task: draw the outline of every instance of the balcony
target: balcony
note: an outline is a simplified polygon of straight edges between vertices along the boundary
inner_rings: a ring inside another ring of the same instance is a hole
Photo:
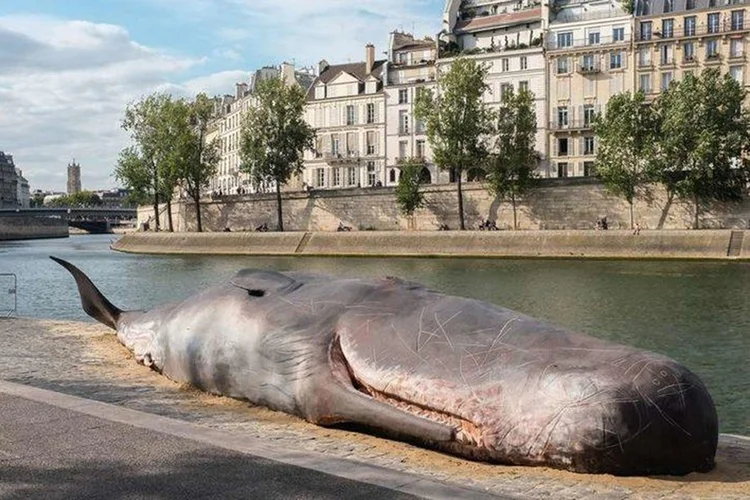
[[[660,58],[659,63],[659,67],[662,68],[667,68],[674,67],[676,63],[674,57],[670,56],[671,57],[664,57]]]
[[[577,73],[584,75],[596,74],[601,72],[601,64],[597,63],[591,64],[581,64],[577,65]]]
[[[717,53],[712,53],[714,54],[707,54],[705,64],[709,65],[710,64],[720,64],[721,62],[721,55]]]
[[[676,26],[674,30],[670,30],[668,33],[664,34],[658,29],[652,31],[635,34],[635,41],[638,43],[652,42],[654,43],[667,40],[677,40],[687,38],[700,38],[722,34],[727,35],[734,33],[743,33],[750,29],[749,23],[739,22],[732,23],[731,20],[726,20],[716,24],[705,24],[685,26]]]
[[[340,152],[327,152],[323,153],[323,158],[330,164],[348,164],[355,163],[359,162],[360,156],[358,151],[348,151],[344,153]]]
[[[694,55],[685,55],[683,58],[682,63],[687,66],[692,65],[697,65],[697,57]]]
[[[571,43],[567,43],[559,44],[556,33],[551,33],[548,38],[547,43],[547,50],[552,51],[561,50],[590,49],[594,49],[598,47],[606,48],[612,45],[616,45],[620,44],[625,45],[630,43],[631,39],[629,35],[624,37],[623,39],[615,39],[611,36],[603,37],[605,36],[600,37],[599,43],[590,43],[587,38],[574,39]]]
[[[549,126],[550,130],[557,131],[578,131],[589,130],[593,128],[593,119],[583,119],[581,120],[569,120],[565,123],[561,123],[557,121],[552,121]]]

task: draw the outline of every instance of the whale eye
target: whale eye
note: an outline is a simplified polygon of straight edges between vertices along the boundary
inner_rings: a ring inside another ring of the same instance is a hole
[[[264,290],[254,289],[249,289],[251,290],[247,290],[249,296],[254,297],[262,297],[266,294]]]

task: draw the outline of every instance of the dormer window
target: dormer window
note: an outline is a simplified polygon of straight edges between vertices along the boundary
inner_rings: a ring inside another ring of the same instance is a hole
[[[325,99],[326,95],[325,89],[325,85],[320,85],[316,86],[315,91],[315,99]]]

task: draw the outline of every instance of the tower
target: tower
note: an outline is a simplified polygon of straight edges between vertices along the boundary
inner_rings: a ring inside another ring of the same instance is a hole
[[[79,193],[81,190],[81,171],[80,164],[77,164],[74,159],[72,162],[68,164],[67,171],[67,194],[70,196]]]

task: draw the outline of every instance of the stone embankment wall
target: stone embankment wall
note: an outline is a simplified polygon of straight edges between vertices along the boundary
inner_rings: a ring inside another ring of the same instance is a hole
[[[112,246],[116,250],[135,253],[170,254],[214,254],[324,256],[499,257],[516,257],[654,259],[750,259],[750,249],[740,248],[732,257],[728,257],[732,230],[700,231],[646,231],[634,236],[631,231],[590,231],[586,230],[560,231],[541,231],[457,232],[369,231],[345,233],[326,232],[248,233],[134,233],[125,235]],[[736,233],[744,235],[745,247],[750,247],[750,231]]]
[[[48,238],[61,238],[69,236],[68,224],[68,220],[42,217],[2,217],[0,220],[0,241],[9,240],[37,239]]]
[[[456,185],[451,185],[425,186],[425,206],[416,212],[412,227],[409,220],[398,211],[393,188],[378,188],[284,193],[283,209],[285,229],[301,231],[333,231],[340,221],[356,229],[389,230],[415,229],[425,231],[435,230],[441,224],[446,224],[452,229],[458,228]],[[540,186],[517,203],[518,227],[523,230],[552,229],[592,229],[597,218],[607,216],[611,229],[631,227],[629,205],[623,200],[608,194],[600,183],[586,179],[547,179],[540,182]],[[227,227],[234,231],[251,230],[265,222],[270,227],[276,226],[276,205],[275,194],[225,197],[219,200],[207,200],[202,204],[203,224],[205,231],[220,231]],[[692,227],[694,207],[691,203],[669,198],[663,189],[657,186],[648,194],[637,199],[634,207],[635,219],[645,229],[687,229]],[[513,212],[511,204],[492,197],[481,183],[468,183],[464,190],[464,206],[467,226],[472,229],[485,219],[496,220],[499,228],[512,228]],[[731,204],[715,204],[703,209],[700,219],[702,228],[749,229],[750,202]],[[173,220],[176,231],[195,231],[195,209],[188,200],[173,203]],[[140,207],[139,212],[139,225],[153,215],[151,207]],[[162,212],[161,225],[166,228],[166,214]]]

